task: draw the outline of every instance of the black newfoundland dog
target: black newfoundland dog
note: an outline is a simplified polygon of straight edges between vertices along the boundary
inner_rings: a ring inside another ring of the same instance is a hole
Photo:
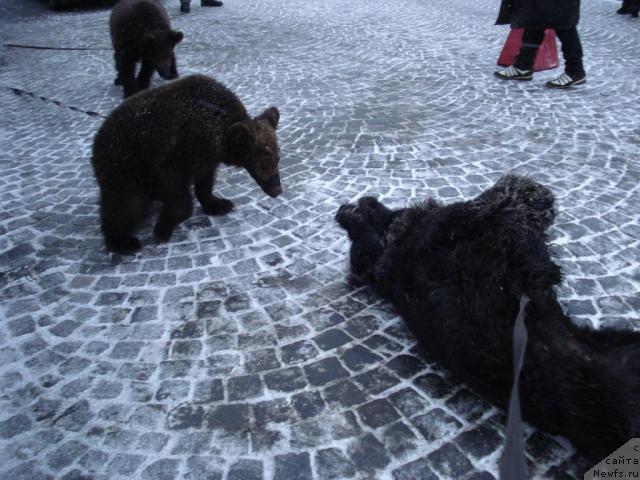
[[[599,461],[632,438],[640,436],[640,332],[608,330],[597,331],[576,326],[563,312],[553,288],[561,282],[561,271],[551,258],[545,234],[555,217],[554,196],[549,189],[524,176],[508,175],[473,200],[444,206],[432,199],[409,208],[391,211],[372,197],[361,198],[356,205],[342,205],[336,216],[338,223],[347,231],[352,242],[350,257],[352,273],[369,283],[394,304],[421,345],[438,361],[478,392],[500,407],[507,406],[513,379],[512,335],[521,295],[527,295],[530,300],[524,312],[529,341],[526,348],[519,389],[524,419],[547,432],[563,435],[594,462]]]
[[[631,14],[631,17],[638,18],[640,13],[640,0],[623,0],[622,7],[618,9],[616,13],[621,14]]]

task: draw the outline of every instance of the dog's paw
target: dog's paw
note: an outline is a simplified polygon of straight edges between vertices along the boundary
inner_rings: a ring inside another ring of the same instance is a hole
[[[169,241],[172,235],[174,227],[172,226],[166,225],[162,223],[159,223],[155,225],[153,232],[156,239],[161,242],[165,242]]]

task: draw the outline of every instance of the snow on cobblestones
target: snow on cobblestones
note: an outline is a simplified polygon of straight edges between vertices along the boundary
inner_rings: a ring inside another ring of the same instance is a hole
[[[2,43],[96,49],[81,51],[30,50],[4,47],[0,50],[0,167],[0,477],[10,479],[326,479],[335,478],[418,479],[488,479],[496,477],[504,415],[456,381],[418,349],[393,309],[368,289],[347,283],[348,241],[332,220],[339,203],[372,194],[397,207],[430,195],[447,202],[471,198],[511,169],[529,175],[554,189],[560,212],[550,237],[565,276],[559,297],[575,321],[601,327],[640,328],[640,131],[636,100],[640,92],[639,21],[616,15],[617,1],[584,1],[581,28],[589,83],[571,92],[549,91],[542,84],[559,71],[541,73],[522,85],[494,80],[494,63],[507,31],[493,25],[498,5],[487,0],[401,0],[251,1],[230,0],[220,9],[206,9],[193,2],[191,15],[178,15],[178,1],[167,2],[174,27],[186,33],[176,51],[180,74],[205,73],[224,81],[255,114],[271,104],[279,107],[284,194],[269,200],[244,172],[222,168],[216,188],[236,203],[237,210],[227,217],[206,217],[198,207],[167,244],[154,243],[149,222],[140,231],[144,250],[133,258],[106,254],[98,226],[98,192],[89,162],[93,136],[102,120],[83,112],[109,113],[122,99],[116,86],[105,10],[25,15],[2,21]],[[589,465],[559,440],[529,428],[527,446],[534,474],[541,479],[575,477]]]

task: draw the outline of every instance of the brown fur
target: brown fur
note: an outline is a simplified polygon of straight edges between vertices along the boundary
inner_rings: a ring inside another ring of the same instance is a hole
[[[178,78],[174,49],[175,45],[182,40],[184,34],[171,29],[169,17],[162,3],[158,0],[120,0],[113,8],[110,18],[110,28],[117,74],[115,81],[115,85],[123,85],[125,98],[141,90],[148,88],[154,70],[157,70],[161,77],[165,79],[171,79]],[[141,62],[141,67],[137,79],[134,76],[137,62]]]
[[[279,118],[279,111],[274,106],[252,119],[236,95],[216,80],[200,75],[192,75],[160,87],[143,92],[126,100],[109,115],[95,136],[92,162],[101,195],[101,225],[107,248],[115,252],[130,253],[140,249],[140,242],[133,235],[134,230],[146,216],[150,202],[157,198],[163,205],[153,233],[163,242],[169,239],[175,226],[189,217],[193,208],[190,184],[194,184],[196,197],[208,215],[228,214],[234,207],[231,201],[211,195],[215,172],[220,163],[245,168],[268,195],[275,197],[282,192],[278,174],[279,152],[276,130]]]

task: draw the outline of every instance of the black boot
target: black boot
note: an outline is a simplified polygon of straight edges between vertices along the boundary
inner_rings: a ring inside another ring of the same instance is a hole
[[[223,5],[223,2],[218,0],[201,0],[201,6],[215,7],[219,7]]]
[[[185,13],[189,13],[190,11],[190,0],[184,1],[181,0],[180,8],[180,12]]]

